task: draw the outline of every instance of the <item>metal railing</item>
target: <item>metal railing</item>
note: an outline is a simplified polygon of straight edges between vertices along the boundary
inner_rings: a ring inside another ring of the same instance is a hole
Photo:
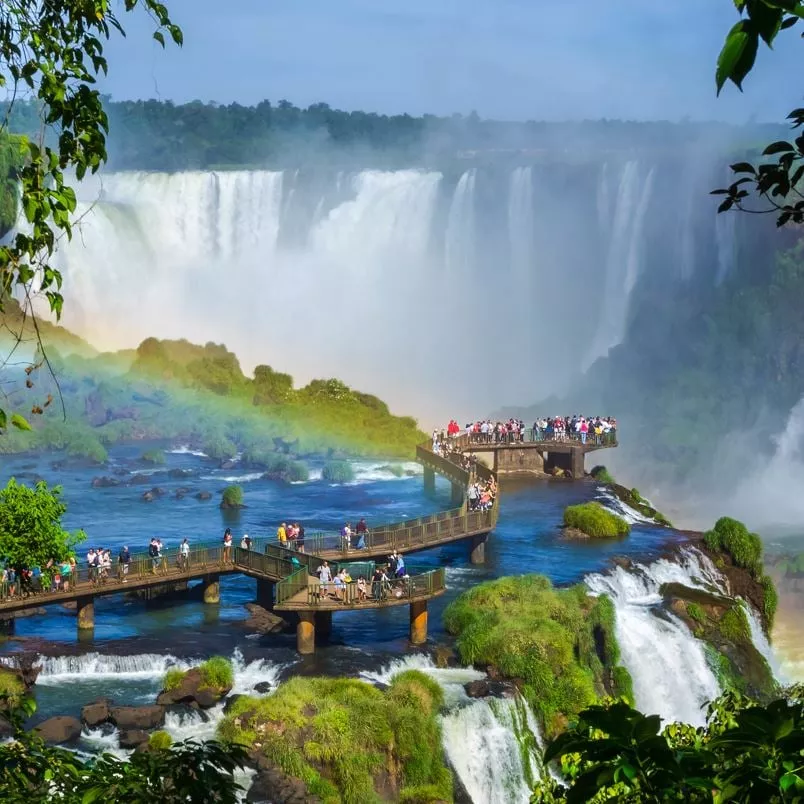
[[[309,587],[309,573],[304,566],[291,574],[286,578],[278,583],[276,589],[276,604],[279,605],[287,602]]]
[[[448,439],[448,443],[452,443],[456,448],[464,450],[481,446],[508,446],[515,447],[520,443],[544,443],[562,444],[569,443],[599,446],[617,446],[617,429],[613,428],[607,432],[598,435],[590,430],[587,434],[586,441],[582,439],[582,434],[574,431],[560,431],[560,436],[551,428],[534,428],[530,427],[517,434],[464,434]]]
[[[367,579],[364,585],[353,579],[350,583],[337,585],[334,581],[323,584],[307,576],[302,583],[297,573],[277,585],[277,605],[287,604],[295,598],[291,605],[295,605],[301,608],[321,608],[332,609],[334,603],[356,607],[363,605],[370,607],[379,604],[431,596],[445,589],[445,569],[439,568],[420,574],[377,582]],[[306,595],[302,594],[306,588]]]

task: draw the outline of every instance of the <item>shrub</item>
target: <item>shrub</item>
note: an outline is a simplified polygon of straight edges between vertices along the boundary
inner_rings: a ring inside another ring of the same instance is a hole
[[[322,479],[327,482],[340,484],[350,482],[354,480],[354,472],[351,464],[347,461],[329,461],[325,463],[322,472]]]
[[[699,604],[692,602],[686,604],[686,610],[689,617],[695,621],[700,623],[705,622],[707,618],[702,608]]]
[[[154,465],[164,465],[166,462],[166,458],[164,452],[158,449],[155,449],[144,452],[141,456],[141,461]]]
[[[757,534],[749,532],[744,524],[734,519],[727,517],[721,517],[715,524],[714,528],[704,534],[704,541],[710,549],[727,553],[735,565],[746,569],[756,576],[761,573],[762,563],[762,546],[760,538]]]
[[[231,689],[234,683],[234,673],[232,665],[229,659],[219,656],[214,656],[202,663],[199,667],[200,672],[205,686],[219,690],[227,689]]]
[[[763,611],[767,624],[767,630],[769,634],[772,630],[778,603],[778,594],[772,578],[767,575],[763,575],[760,580],[763,592]]]
[[[167,750],[172,746],[173,742],[172,737],[166,731],[159,730],[150,735],[148,743],[149,747],[155,750]]]
[[[606,467],[602,465],[598,465],[591,470],[590,475],[592,478],[602,483],[612,485],[616,482],[613,477],[608,471]]]
[[[10,703],[17,704],[22,698],[25,692],[25,686],[20,678],[14,671],[0,666],[0,696],[8,698]]]
[[[736,604],[722,615],[718,625],[720,632],[724,638],[734,643],[750,641],[750,630],[746,615],[741,605]]]
[[[230,485],[223,490],[221,506],[223,508],[238,508],[243,506],[244,493],[241,485]]]
[[[630,525],[622,518],[612,513],[595,501],[567,507],[564,512],[564,525],[579,530],[593,538],[611,538],[628,535],[630,531]]]
[[[187,672],[175,667],[173,667],[168,669],[164,677],[162,685],[164,691],[170,691],[179,687]]]

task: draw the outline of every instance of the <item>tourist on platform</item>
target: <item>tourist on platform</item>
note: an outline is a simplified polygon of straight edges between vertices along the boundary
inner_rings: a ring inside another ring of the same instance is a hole
[[[277,537],[280,547],[287,547],[287,526],[285,522],[282,522],[280,526],[277,529]]]
[[[382,570],[379,566],[376,566],[372,578],[372,596],[375,601],[380,601],[383,596],[383,582],[384,574]]]
[[[356,547],[361,550],[366,548],[366,539],[368,535],[368,530],[366,522],[364,518],[361,518],[358,523],[355,530],[357,537]]]
[[[71,579],[75,577],[75,560],[72,556],[67,560],[62,563],[61,568],[62,588],[65,592],[69,591]]]
[[[341,603],[345,602],[345,585],[341,573],[337,573],[333,579],[334,597]]]
[[[396,568],[394,574],[396,578],[402,578],[406,574],[405,569],[405,564],[404,559],[401,553],[396,554]]]
[[[304,553],[305,551],[305,531],[303,526],[300,522],[295,524],[296,536],[296,548],[299,552]]]
[[[182,571],[189,571],[190,544],[186,536],[181,543],[179,549],[179,566]]]
[[[389,570],[391,575],[395,575],[397,567],[397,554],[395,549],[389,557],[388,564]]]
[[[357,587],[358,601],[361,602],[367,600],[367,585],[365,577],[361,575],[358,579],[357,583]]]
[[[223,539],[223,544],[222,559],[224,563],[230,563],[232,558],[233,537],[230,528],[226,528]]]
[[[129,549],[127,546],[123,546],[118,555],[118,579],[124,583],[126,583],[131,561],[131,557]]]
[[[248,534],[244,534],[241,540],[240,547],[244,550],[250,550],[252,542]]]
[[[318,567],[317,572],[319,578],[322,594],[327,594],[330,582],[332,581],[331,569],[326,560]]]
[[[351,549],[351,537],[352,533],[351,524],[347,522],[341,530],[341,535],[342,545],[341,549],[347,552]]]
[[[13,597],[16,595],[17,583],[17,578],[15,570],[13,567],[7,567],[5,571],[5,582],[8,586],[9,597]]]

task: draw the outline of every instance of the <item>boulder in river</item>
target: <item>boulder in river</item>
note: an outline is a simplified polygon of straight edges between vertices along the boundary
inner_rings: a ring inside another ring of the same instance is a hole
[[[208,491],[199,491],[195,496],[196,500],[205,501],[212,499],[212,493]]]
[[[128,481],[128,485],[144,485],[152,482],[153,478],[152,474],[139,473],[131,475]]]
[[[494,697],[514,697],[517,692],[516,686],[512,682],[487,679],[481,679],[466,683],[464,686],[467,696],[471,698]]]
[[[96,728],[101,725],[110,721],[111,717],[111,702],[105,698],[101,698],[84,706],[81,711],[81,721],[89,728]]]
[[[112,707],[110,711],[111,720],[121,730],[127,730],[138,729],[142,730],[158,728],[164,724],[164,707],[157,705],[141,706]]]
[[[205,683],[201,670],[193,667],[184,674],[177,686],[169,690],[163,690],[157,698],[158,709],[164,706],[182,703],[188,704],[195,703],[203,709],[210,708],[218,703],[230,692],[231,688],[217,688],[211,687]]]
[[[91,482],[92,488],[103,488],[119,486],[121,481],[116,478],[108,476],[101,476],[99,477],[95,477]]]
[[[141,729],[127,729],[119,732],[119,744],[122,749],[135,749],[144,744],[148,744],[149,734],[145,731]]]
[[[254,687],[254,692],[261,694],[266,694],[271,692],[274,688],[274,685],[270,682],[264,681],[257,683]]]
[[[67,716],[56,716],[46,720],[35,727],[34,732],[48,744],[62,744],[76,742],[79,738],[82,731],[82,726],[79,720],[73,717]]]
[[[290,776],[277,767],[271,764],[261,752],[253,752],[251,757],[258,770],[246,795],[246,801],[255,804],[304,804],[316,804],[321,800],[308,794],[304,782],[297,778]]]
[[[194,473],[192,469],[172,468],[167,473],[169,477],[178,479],[187,478],[193,475]]]
[[[261,606],[255,603],[247,603],[245,607],[249,612],[250,616],[244,623],[245,628],[255,631],[262,634],[275,633],[286,631],[292,627],[283,618],[273,613]]]

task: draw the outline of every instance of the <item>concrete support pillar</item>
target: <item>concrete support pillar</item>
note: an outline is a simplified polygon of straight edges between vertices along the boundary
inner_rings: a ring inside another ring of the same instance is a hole
[[[483,534],[472,537],[470,552],[470,564],[485,564],[485,548],[487,540],[487,534]]]
[[[275,583],[269,580],[257,578],[257,592],[256,597],[258,605],[268,610],[273,610],[275,599]]]
[[[321,637],[329,637],[332,629],[332,611],[321,611],[315,613],[315,618],[314,622],[317,635]]]
[[[77,599],[77,625],[79,631],[90,631],[94,629],[94,599],[91,597],[83,597]]]
[[[458,483],[451,483],[451,507],[458,507],[463,504],[464,494],[464,489],[462,485]]]
[[[585,455],[582,449],[578,447],[572,449],[571,457],[572,461],[571,467],[572,475],[574,479],[583,479],[585,472],[585,460],[584,462]]]
[[[297,627],[297,651],[303,655],[313,654],[315,650],[315,612],[304,611],[299,613],[299,621]]]
[[[494,473],[497,474],[498,472],[499,461],[498,459],[499,451],[494,449],[493,454],[493,464],[492,468]]]
[[[425,495],[433,495],[435,492],[435,471],[425,466],[423,471],[424,491]]]
[[[218,604],[220,601],[220,590],[219,575],[212,575],[204,579],[203,584],[203,601],[207,604]]]
[[[427,625],[428,621],[427,600],[415,601],[410,604],[410,642],[415,645],[425,644],[427,637]]]

